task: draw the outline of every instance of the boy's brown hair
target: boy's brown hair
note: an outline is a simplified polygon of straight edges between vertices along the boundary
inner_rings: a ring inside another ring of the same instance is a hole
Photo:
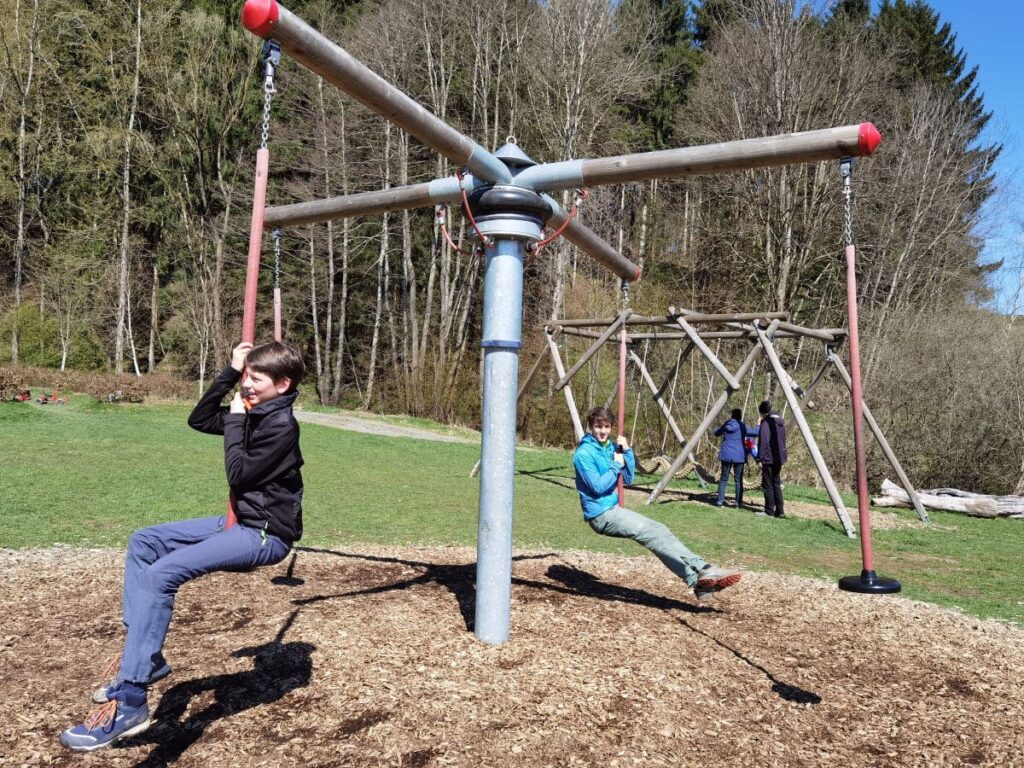
[[[587,420],[588,428],[592,430],[596,421],[604,421],[610,424],[616,423],[609,408],[603,406],[599,406],[592,409],[587,416]]]
[[[305,372],[305,367],[302,357],[295,348],[277,341],[273,341],[253,347],[246,357],[245,363],[247,367],[259,373],[269,376],[276,382],[287,377],[291,383],[288,393],[294,392],[301,381]]]

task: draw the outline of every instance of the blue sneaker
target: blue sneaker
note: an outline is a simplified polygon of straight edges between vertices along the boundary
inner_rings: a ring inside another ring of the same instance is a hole
[[[75,751],[90,752],[106,747],[118,740],[144,732],[151,724],[145,693],[126,692],[121,685],[111,692],[112,698],[104,704],[93,711],[83,723],[66,730],[59,736],[61,744]]]

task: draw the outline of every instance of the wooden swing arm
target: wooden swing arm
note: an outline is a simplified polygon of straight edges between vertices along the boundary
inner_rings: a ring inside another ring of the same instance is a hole
[[[726,405],[730,396],[736,391],[727,384],[725,389],[713,406],[709,410],[691,438],[685,442],[686,446],[693,446],[697,444]],[[660,495],[678,470],[687,459],[690,449],[684,448],[673,462],[670,468],[663,476],[646,501],[646,505],[652,504]],[[744,379],[752,367],[761,347],[759,342],[753,345],[733,377],[737,383]],[[774,319],[766,332],[769,337],[774,335],[780,320]]]
[[[669,385],[670,381],[674,381],[678,373],[679,368],[688,358],[695,346],[691,340],[686,347],[678,354],[675,362],[666,375],[662,384],[654,393],[656,397],[661,398]]]
[[[626,322],[632,313],[630,309],[625,309],[608,327],[565,374],[560,373],[561,377],[554,389],[560,390],[564,388],[576,374],[600,349]]]
[[[692,324],[703,324],[748,322],[761,320],[768,322],[773,320],[788,321],[790,317],[790,313],[786,311],[774,312],[748,312],[726,313],[702,313],[687,309],[670,307],[671,321],[680,316],[684,316],[687,321]]]
[[[642,360],[631,350],[632,359],[640,371],[644,381],[651,393],[653,398],[658,404],[680,447],[685,448],[685,438],[673,417],[669,406],[664,402],[663,395],[664,390],[673,379],[680,366],[695,346],[691,342],[683,353],[677,356],[677,360],[661,387],[657,387],[654,381]],[[695,474],[702,488],[706,488],[707,484],[699,471],[695,470]],[[697,467],[698,463],[692,451],[688,453],[687,459]]]
[[[656,330],[652,332],[629,332],[626,339],[631,343],[645,340],[660,341],[674,341],[691,340],[688,335],[678,330],[666,331],[662,332]],[[741,326],[737,323],[729,326],[735,325],[736,329],[728,330],[704,331],[700,334],[703,339],[745,339],[756,342],[756,334],[751,326]],[[576,328],[564,327],[563,332],[567,335],[571,335],[585,338],[596,339],[600,338],[601,334],[591,331]],[[801,334],[779,331],[774,338],[798,338]]]
[[[685,447],[685,438],[673,417],[669,409],[662,396],[662,389],[657,387],[650,374],[642,362],[634,352],[630,351],[632,363],[637,366],[646,385],[651,392],[653,398],[658,405],[681,447]],[[691,461],[695,461],[691,453],[689,457]]]
[[[577,443],[582,439],[584,432],[571,387],[565,385],[562,389],[569,411],[572,422]],[[553,334],[549,332],[546,336],[547,343],[557,375],[562,378],[566,378],[565,370],[563,365],[558,347],[554,339],[552,338]]]
[[[674,307],[670,307],[669,311],[675,318],[676,324],[684,331],[691,341],[723,378],[731,389],[738,390],[740,385],[728,369],[704,341],[694,327],[681,315],[677,315]]]
[[[550,354],[549,348],[545,347],[540,352],[526,377],[521,384],[517,394],[517,406],[528,389],[539,371],[543,363]],[[546,328],[545,333],[550,335],[550,338],[556,341],[561,334],[561,328],[555,328],[550,330]]]
[[[929,523],[930,521],[917,493],[897,458],[894,452],[868,407],[862,395],[862,409],[863,415],[883,452],[896,474],[922,522]],[[828,350],[826,364],[831,363],[839,373],[852,396],[852,380],[849,373],[839,357],[834,351]]]
[[[779,327],[780,331],[787,331],[802,336],[808,337],[828,343],[833,344],[841,341],[846,337],[845,329],[813,329],[787,322],[782,322]]]

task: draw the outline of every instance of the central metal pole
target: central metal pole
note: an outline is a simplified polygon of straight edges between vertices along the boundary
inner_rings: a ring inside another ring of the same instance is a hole
[[[514,502],[516,423],[516,404],[521,330],[524,242],[499,236],[487,250],[487,264],[484,282],[483,331],[482,345],[484,349],[481,472],[474,635],[484,643],[501,644],[509,639],[510,625],[512,524]]]

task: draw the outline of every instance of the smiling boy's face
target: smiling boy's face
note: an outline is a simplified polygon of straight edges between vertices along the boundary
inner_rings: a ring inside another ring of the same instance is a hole
[[[593,435],[600,443],[604,443],[608,441],[613,427],[609,421],[598,419],[591,426],[591,430]]]
[[[290,379],[286,377],[276,381],[267,374],[247,368],[245,376],[242,382],[243,394],[250,407],[272,400],[286,393],[291,385]]]

